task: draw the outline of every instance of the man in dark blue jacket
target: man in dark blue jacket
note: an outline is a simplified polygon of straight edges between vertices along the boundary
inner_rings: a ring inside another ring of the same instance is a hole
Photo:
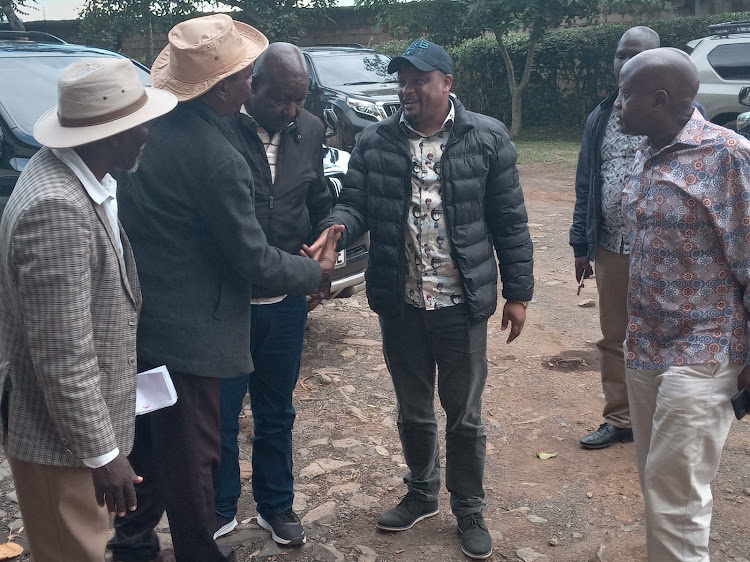
[[[626,298],[627,294],[629,250],[628,238],[622,214],[622,191],[629,177],[637,147],[643,137],[625,135],[620,132],[613,106],[617,93],[600,102],[588,117],[581,146],[575,183],[576,197],[573,220],[570,232],[570,245],[574,248],[576,281],[590,277],[593,273],[591,262],[596,260],[597,289],[599,294],[599,309],[602,338],[597,343],[600,355],[600,369],[605,402],[603,414],[604,421],[597,430],[581,439],[581,446],[588,449],[605,448],[617,442],[633,442],[626,384],[623,345],[627,323]],[[640,26],[627,30],[620,39],[614,59],[614,73],[617,80],[624,64],[640,52],[661,46],[658,34],[648,27]]]
[[[517,153],[504,125],[495,119],[467,111],[450,93],[453,79],[453,61],[439,45],[418,39],[399,57],[392,60],[387,71],[397,72],[402,111],[364,130],[354,149],[340,202],[321,226],[345,224],[342,247],[369,229],[371,238],[370,259],[366,275],[369,304],[380,317],[384,355],[391,375],[398,404],[398,427],[408,471],[404,479],[409,491],[399,505],[378,517],[377,528],[387,531],[402,531],[437,513],[440,482],[439,444],[434,408],[435,367],[441,404],[446,413],[446,485],[451,494],[450,504],[462,535],[462,550],[469,558],[484,559],[492,554],[492,541],[482,515],[485,504],[483,481],[487,440],[481,413],[481,398],[487,375],[486,344],[488,319],[496,311],[499,264],[505,300],[502,327],[511,326],[508,343],[520,335],[533,289],[533,249],[527,225],[527,216],[516,167]]]
[[[221,464],[215,481],[216,537],[229,533],[237,524],[236,516],[241,489],[238,452],[239,417],[245,394],[249,393],[254,425],[252,444],[252,485],[260,525],[269,530],[277,544],[300,545],[306,541],[305,531],[293,510],[292,432],[295,416],[292,398],[300,366],[308,306],[304,295],[279,295],[279,287],[253,285],[251,345],[254,370],[250,375],[221,380],[222,445]],[[332,199],[323,175],[322,152],[325,135],[322,121],[302,108],[310,85],[303,53],[299,48],[287,43],[273,43],[256,62],[251,92],[240,115],[228,117],[228,136],[248,161],[254,181],[255,215],[270,245],[296,256],[303,245],[311,242],[313,227],[329,213]]]

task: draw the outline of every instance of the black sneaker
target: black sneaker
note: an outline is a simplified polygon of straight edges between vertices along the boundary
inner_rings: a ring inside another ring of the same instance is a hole
[[[405,495],[397,506],[382,514],[377,520],[376,527],[382,530],[395,532],[409,529],[418,522],[424,519],[435,515],[439,512],[437,499],[430,501],[419,500],[413,493],[410,492]]]
[[[271,531],[273,540],[278,544],[294,546],[303,544],[307,541],[304,529],[299,519],[291,508],[283,512],[272,517],[264,518],[260,513],[257,517],[257,521],[260,526],[265,529]]]
[[[458,528],[461,533],[461,548],[463,553],[470,558],[475,559],[488,559],[492,554],[493,548],[491,536],[485,524],[482,513],[473,513],[468,515],[458,518]]]
[[[216,513],[216,530],[212,538],[216,539],[230,533],[237,527],[238,523],[235,517],[226,517]]]

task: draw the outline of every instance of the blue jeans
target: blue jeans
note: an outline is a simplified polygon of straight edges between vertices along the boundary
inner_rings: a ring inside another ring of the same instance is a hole
[[[293,489],[292,432],[295,416],[292,398],[299,372],[307,313],[307,305],[305,296],[288,296],[279,303],[252,306],[251,350],[255,369],[250,375],[221,380],[221,461],[215,482],[215,509],[217,514],[227,517],[235,517],[241,490],[238,453],[239,418],[245,393],[249,392],[254,425],[252,444],[252,487],[258,513],[265,517],[271,517],[292,507],[294,494]]]

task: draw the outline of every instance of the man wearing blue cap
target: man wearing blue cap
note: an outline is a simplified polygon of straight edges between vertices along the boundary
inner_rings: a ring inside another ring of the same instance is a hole
[[[487,374],[486,347],[488,319],[496,310],[498,270],[500,264],[504,299],[502,328],[511,327],[508,343],[520,335],[533,289],[533,259],[525,206],[516,168],[516,151],[505,126],[495,119],[467,111],[450,92],[453,80],[453,63],[444,48],[422,39],[413,42],[403,55],[392,60],[387,71],[397,73],[402,111],[365,129],[355,146],[340,201],[319,228],[343,223],[342,248],[369,229],[372,243],[367,274],[367,291],[370,307],[379,314],[385,359],[392,378],[398,404],[398,428],[409,473],[403,478],[409,490],[399,504],[379,517],[376,526],[383,531],[403,531],[438,512],[440,478],[439,443],[434,408],[434,392],[436,371],[440,401],[446,413],[446,484],[462,538],[462,551],[472,559],[485,559],[492,555],[492,541],[482,515],[485,504],[483,481],[487,440],[481,413],[481,397]]]

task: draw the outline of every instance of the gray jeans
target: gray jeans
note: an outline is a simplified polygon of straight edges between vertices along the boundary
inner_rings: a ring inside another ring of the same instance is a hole
[[[482,511],[486,503],[483,482],[486,453],[486,435],[481,413],[481,398],[487,375],[486,345],[487,335],[487,321],[469,326],[466,306],[462,304],[430,311],[406,305],[404,317],[380,317],[384,356],[391,375],[398,404],[398,428],[408,472],[403,481],[418,498],[429,501],[437,498],[440,485],[440,462],[438,436],[434,405],[435,375],[437,369],[438,395],[447,417],[446,430],[446,486],[451,495],[451,509],[457,517]]]

